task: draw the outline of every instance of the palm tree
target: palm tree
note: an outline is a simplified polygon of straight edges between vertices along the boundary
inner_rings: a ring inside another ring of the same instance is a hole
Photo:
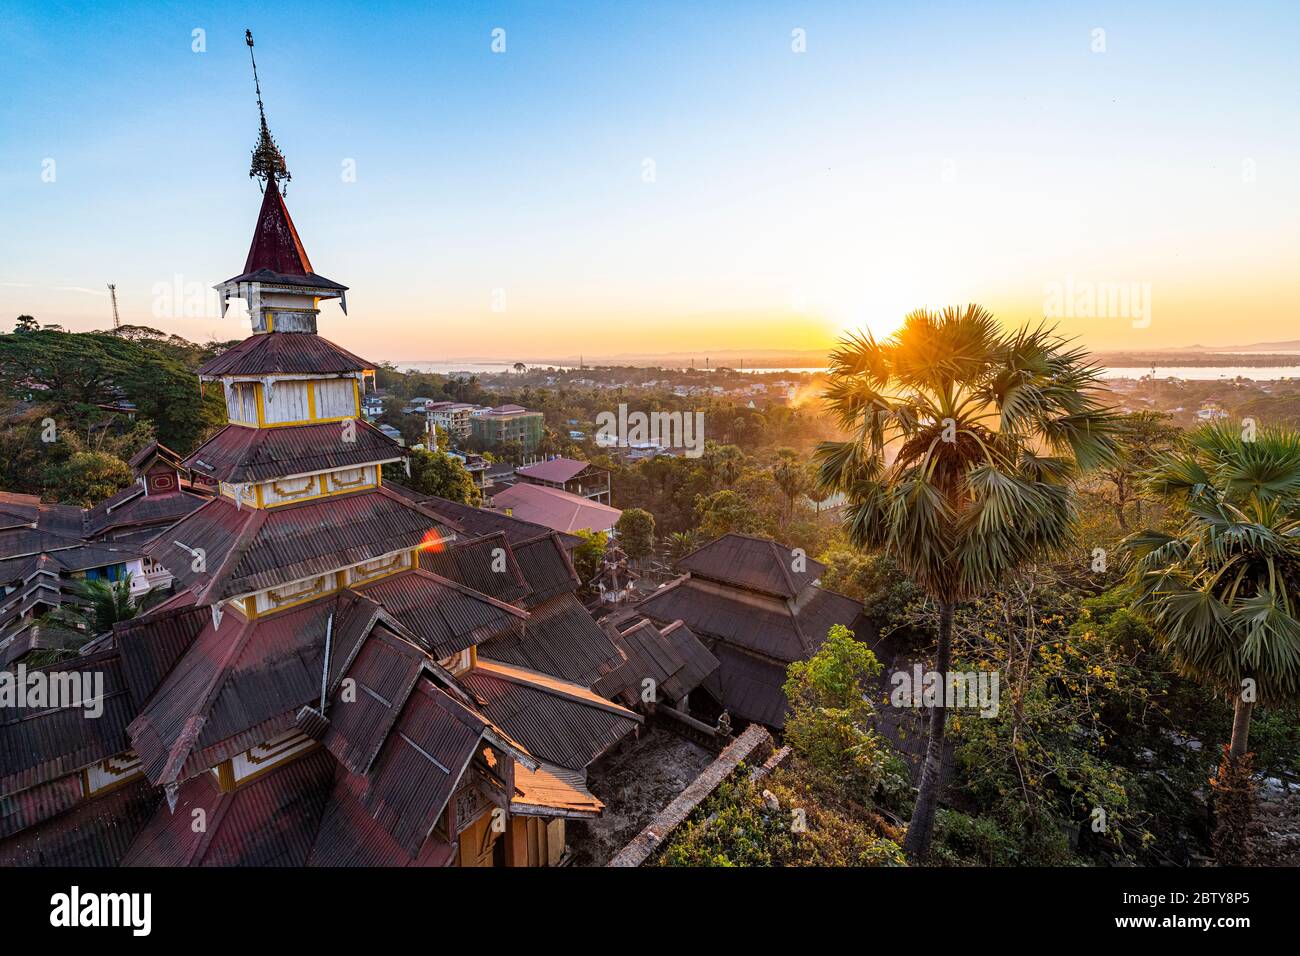
[[[699,534],[695,529],[670,533],[667,540],[669,556],[674,563],[697,548],[699,543]]]
[[[855,546],[886,552],[934,600],[940,612],[934,670],[948,675],[954,610],[958,603],[986,591],[1021,566],[1066,542],[1075,517],[1070,479],[1081,469],[1101,464],[1113,457],[1112,416],[1096,399],[1098,368],[1086,362],[1085,354],[1042,325],[1005,334],[989,311],[973,306],[910,313],[895,336],[878,343],[870,334],[848,337],[832,355],[826,403],[851,440],[821,443],[816,453],[822,487],[846,494],[845,527]],[[940,789],[947,710],[942,704],[931,709],[928,742],[917,799],[903,847],[912,860],[922,860],[928,851]]]
[[[77,602],[60,605],[49,616],[59,624],[86,632],[87,640],[112,630],[113,624],[133,618],[161,601],[165,597],[160,590],[151,590],[136,600],[131,593],[132,576],[129,572],[116,582],[99,579],[77,581],[67,589]]]
[[[786,500],[786,507],[782,515],[781,523],[784,528],[792,516],[796,498],[805,490],[806,472],[795,451],[789,448],[778,449],[778,458],[773,468],[773,479]]]
[[[1147,490],[1179,508],[1185,517],[1175,534],[1145,529],[1126,538],[1122,548],[1132,560],[1131,579],[1137,590],[1135,606],[1151,620],[1157,639],[1180,673],[1209,687],[1234,703],[1232,733],[1212,784],[1216,793],[1215,853],[1220,865],[1248,863],[1251,856],[1249,829],[1254,804],[1248,733],[1255,702],[1294,705],[1300,695],[1300,433],[1263,428],[1249,440],[1223,423],[1188,435],[1183,449],[1163,455],[1148,477]]]

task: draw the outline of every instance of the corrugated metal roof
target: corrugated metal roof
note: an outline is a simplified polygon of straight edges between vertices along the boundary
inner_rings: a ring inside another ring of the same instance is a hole
[[[331,753],[353,773],[364,774],[368,772],[427,660],[424,653],[381,626],[376,627],[347,671],[345,676],[355,683],[351,686],[341,683],[331,699],[327,713],[330,723],[322,741]]]
[[[525,607],[537,606],[561,594],[576,592],[581,583],[562,536],[554,532],[547,532],[540,535],[512,543],[513,553],[523,575],[531,588],[531,592],[521,600]]]
[[[151,543],[146,552],[165,567],[185,586],[199,588],[204,601],[241,595],[373,559],[396,550],[420,545],[430,531],[447,538],[451,533],[424,511],[383,488],[272,509],[238,508],[227,499],[214,499]],[[202,570],[195,570],[195,549],[204,551]]]
[[[392,576],[357,588],[358,592],[377,602],[402,625],[426,643],[436,658],[442,659],[506,630],[520,627],[527,618],[526,612],[469,589],[457,583],[422,570],[416,570]]]
[[[518,564],[504,532],[497,532],[487,536],[456,542],[446,549],[421,551],[420,564],[424,569],[507,603],[515,603],[529,593],[531,589]]]
[[[154,812],[161,799],[160,795],[143,780],[137,780],[16,835],[0,843],[0,867],[17,866],[109,867],[118,865],[138,833]]]
[[[48,674],[91,675],[92,681],[102,674],[103,712],[92,719],[84,706],[68,706],[52,709],[31,706],[0,709],[0,794],[8,794],[47,782],[129,749],[126,729],[134,710],[122,674],[121,663],[116,651],[107,651],[32,670]]]
[[[478,537],[499,531],[504,532],[512,547],[520,543],[551,533],[553,529],[498,512],[475,507],[433,496],[421,495],[403,487],[392,484],[400,493],[430,510],[456,523],[471,537]],[[561,539],[565,551],[570,551],[581,541],[576,535],[562,534]]]
[[[195,607],[191,598],[187,601],[168,606],[114,626],[115,639],[122,662],[123,675],[136,708],[143,707],[173,666],[212,618],[207,607]]]
[[[480,645],[479,653],[492,659],[539,671],[589,686],[605,671],[623,662],[623,656],[610,638],[573,594],[564,592],[532,610],[522,634],[512,632],[496,636]]]
[[[540,759],[574,770],[583,770],[626,735],[635,731],[642,721],[638,715],[608,701],[582,686],[523,669],[480,659],[479,665],[460,678],[483,702],[483,711],[488,718]]]
[[[223,376],[255,376],[279,374],[326,375],[372,370],[374,365],[324,338],[311,333],[267,333],[252,335],[205,363],[198,371],[203,378],[219,378]]]
[[[614,527],[622,513],[619,509],[548,486],[520,483],[491,494],[494,508],[511,510],[511,516],[561,532],[570,533],[582,530],[607,531]]]
[[[589,467],[590,462],[560,457],[535,464],[516,468],[515,473],[519,475],[543,481],[557,482],[562,484],[577,476]]]
[[[700,685],[718,666],[718,661],[684,624],[677,622],[662,633],[651,621],[643,619],[619,634],[615,641],[627,659],[618,666],[607,671],[592,688],[605,696],[621,699],[631,707],[640,701],[644,680],[653,680],[657,695],[674,703]]]
[[[791,599],[822,575],[826,566],[805,556],[796,562],[795,550],[770,540],[730,532],[689,554],[677,561],[677,567],[694,575],[728,583],[739,587]]]
[[[727,711],[739,717],[779,729],[784,726],[788,704],[783,689],[787,674],[785,666],[756,658],[736,648],[717,641],[711,649],[719,663],[719,667],[705,683]]]
[[[235,483],[254,482],[399,459],[403,449],[375,427],[361,420],[349,420],[356,428],[345,430],[338,422],[256,429],[237,425],[227,425],[186,459],[186,467],[215,480]]]
[[[523,815],[579,817],[593,818],[599,816],[604,807],[603,803],[588,790],[582,773],[542,762],[535,771],[518,765],[515,770],[515,794],[511,800],[511,812]]]
[[[364,789],[364,781],[341,770],[325,810],[323,819],[307,866],[381,866],[396,867],[419,866],[437,867],[451,864],[455,854],[455,846],[434,836],[428,837],[416,855],[408,854],[384,827],[378,824],[360,800],[359,791]]]
[[[416,856],[478,748],[487,724],[482,718],[458,704],[427,679],[418,681],[370,773],[370,785],[361,799],[374,818],[410,856]]]

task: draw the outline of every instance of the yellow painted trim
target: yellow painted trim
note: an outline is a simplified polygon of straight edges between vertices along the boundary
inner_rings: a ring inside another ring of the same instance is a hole
[[[265,314],[267,328],[266,332],[274,332],[274,323],[273,314],[267,311]]]
[[[327,473],[322,473],[318,475],[318,486],[320,489],[320,494],[323,495],[328,494]]]
[[[265,508],[263,497],[263,486],[260,482],[254,485],[256,505],[259,508]]]
[[[356,417],[360,417],[361,411],[361,404],[359,384],[357,379],[353,379],[354,393],[354,414]]]
[[[309,418],[316,421],[317,415],[317,409],[315,393],[315,382],[312,380],[307,380],[307,389]]]
[[[279,605],[266,611],[254,610],[250,617],[260,619],[315,601],[320,600],[345,589],[358,586],[367,586],[382,579],[411,570],[414,564],[402,564],[393,569],[362,580],[344,584],[338,584],[331,588],[295,602]],[[356,568],[345,568],[330,572],[338,576],[351,574]],[[256,594],[243,599],[256,609]]]
[[[228,759],[217,766],[218,776],[218,780],[220,788],[223,792],[232,792],[235,788],[235,780],[232,761]]]
[[[269,423],[267,422],[260,422],[259,427],[271,428],[312,424],[331,423],[340,422],[352,419],[355,416],[340,416],[335,418],[301,420],[295,421]]]
[[[269,509],[316,500],[327,497],[340,496],[366,490],[372,490],[378,487],[377,481],[341,490],[321,493],[308,496],[299,497],[284,501],[268,503],[264,506]]]
[[[257,419],[258,427],[266,427],[266,423],[263,393],[263,385],[259,382],[253,383],[257,413]]]

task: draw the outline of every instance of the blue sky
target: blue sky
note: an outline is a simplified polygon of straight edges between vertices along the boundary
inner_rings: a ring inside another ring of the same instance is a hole
[[[260,196],[246,173],[257,122],[243,29],[253,28],[269,122],[294,174],[287,200],[317,271],[351,286],[349,318],[328,305],[322,332],[375,358],[548,357],[735,348],[822,348],[848,327],[888,331],[908,308],[977,299],[1013,322],[1037,318],[1050,283],[1138,283],[1151,290],[1150,324],[1109,316],[1061,321],[1097,347],[1226,344],[1296,337],[1299,300],[1299,14],[1296,3],[915,4],[804,3],[124,4],[101,10],[0,0],[0,209],[0,323],[23,311],[76,330],[104,326],[109,312],[102,284],[116,281],[124,317],[201,340],[244,335],[239,316],[186,315],[169,289],[216,282],[241,270]],[[492,53],[492,29],[506,30],[506,53]],[[806,53],[792,51],[793,29],[806,31]],[[205,30],[206,52],[193,52],[192,30]]]

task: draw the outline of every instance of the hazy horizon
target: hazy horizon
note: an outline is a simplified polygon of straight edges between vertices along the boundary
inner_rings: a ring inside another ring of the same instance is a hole
[[[597,6],[554,13],[500,3],[469,11],[355,10],[329,1],[300,13],[217,4],[197,14],[128,3],[112,11],[72,11],[0,0],[7,27],[0,76],[12,96],[0,108],[0,196],[7,213],[0,281],[0,324],[23,312],[76,331],[111,325],[106,282],[116,282],[122,319],[202,341],[247,335],[242,308],[221,319],[194,293],[241,271],[261,196],[246,172],[257,119],[243,30],[253,28],[269,124],[294,173],[286,199],[316,271],[349,286],[349,316],[326,303],[320,333],[370,358],[523,360],[829,349],[847,329],[889,334],[909,309],[979,301],[1009,325],[1051,319],[1093,350],[1239,346],[1300,337],[1293,317],[1300,308],[1296,101],[1300,12],[1283,2],[1222,10],[1199,4],[1096,4],[1087,9],[844,9],[836,4]],[[506,52],[491,51],[496,28],[505,29]]]

